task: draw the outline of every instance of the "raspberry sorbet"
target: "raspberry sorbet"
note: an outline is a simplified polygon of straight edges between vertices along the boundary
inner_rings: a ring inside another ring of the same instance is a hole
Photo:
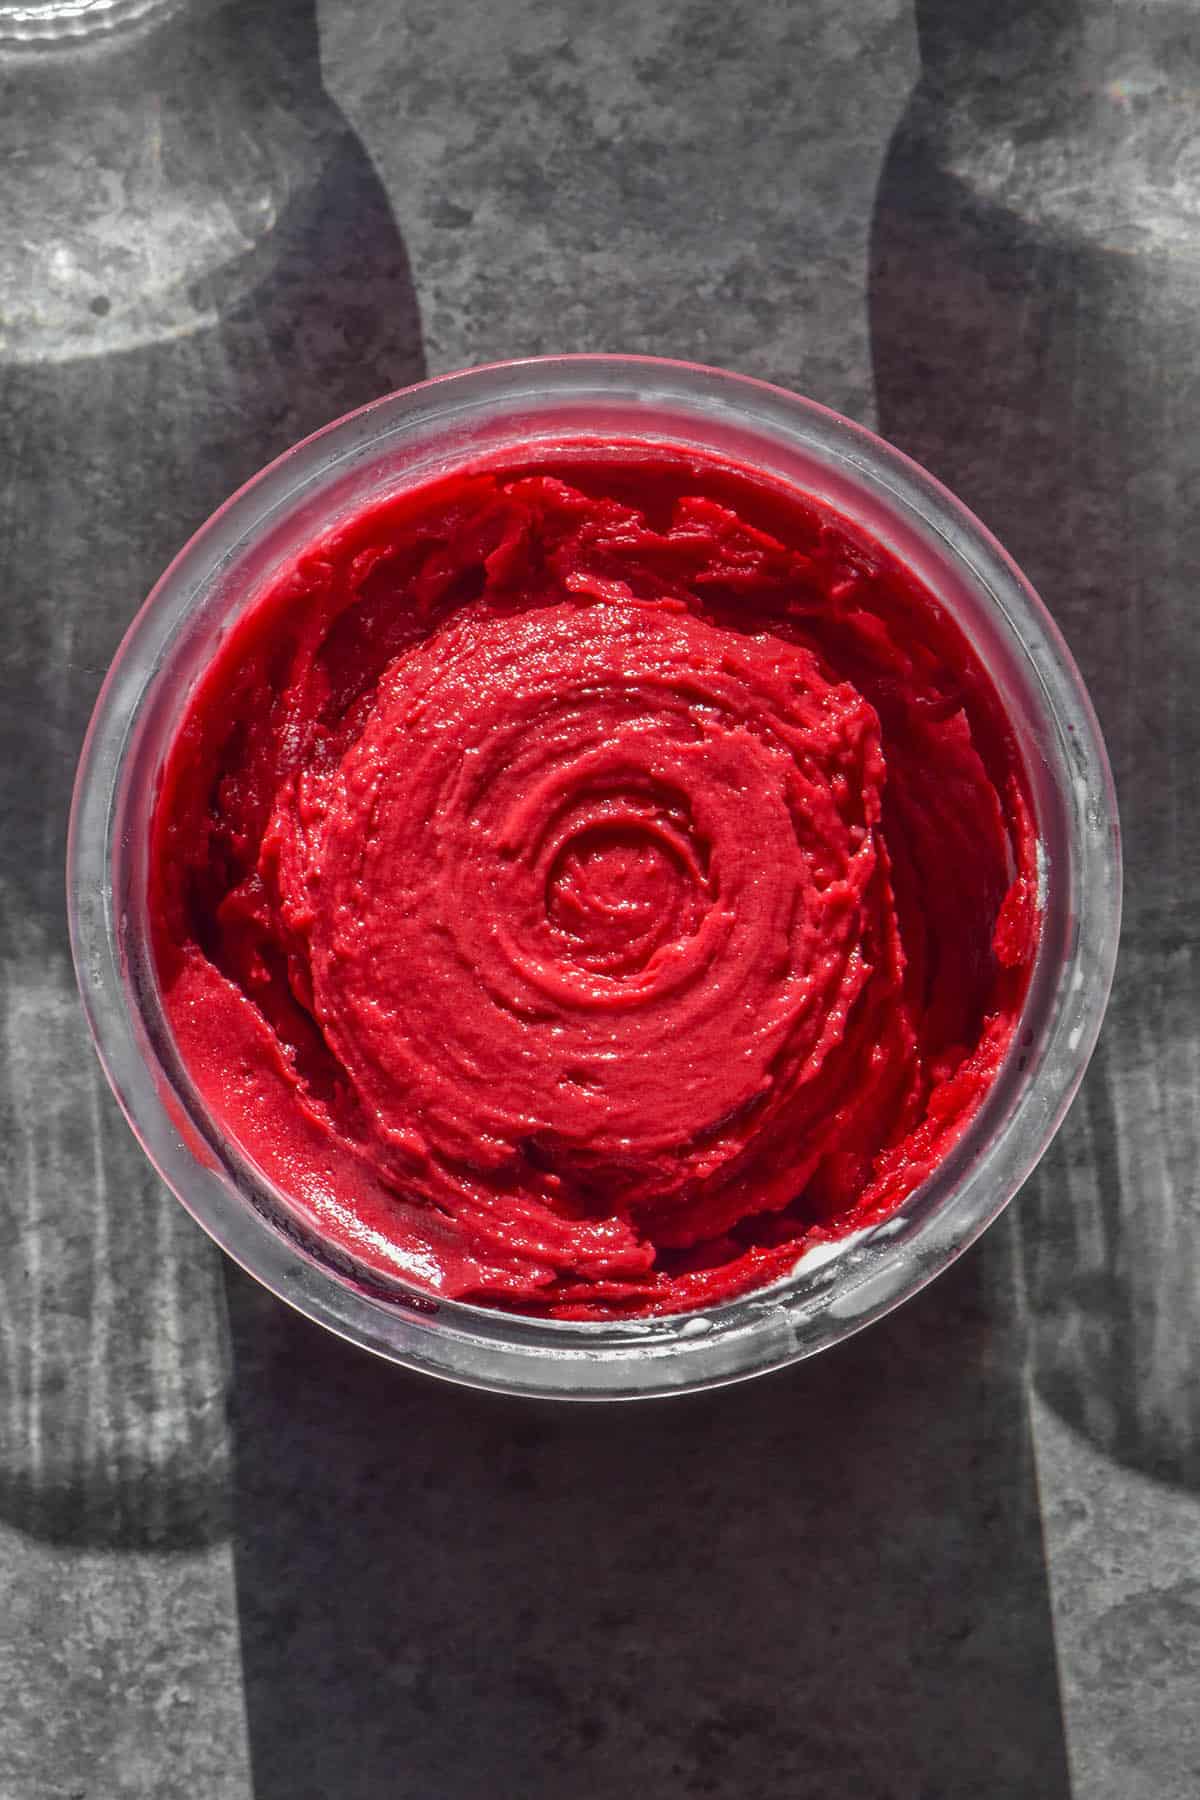
[[[708,1306],[786,1275],[806,1249],[887,1217],[945,1155],[987,1091],[1011,1043],[1038,937],[1036,854],[1024,773],[999,697],[958,626],[896,557],[815,499],[689,449],[595,441],[467,469],[404,492],[333,528],[277,575],[215,652],[172,747],[155,811],[151,893],[156,965],[181,1060],[220,1124],[321,1235],[366,1265],[447,1297],[561,1318],[600,1319]]]

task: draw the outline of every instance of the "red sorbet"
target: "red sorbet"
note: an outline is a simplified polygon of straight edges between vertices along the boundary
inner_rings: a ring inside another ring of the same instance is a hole
[[[151,906],[160,983],[182,1060],[217,1120],[321,1234],[365,1264],[453,1298],[568,1319],[660,1313],[713,1304],[781,1276],[807,1247],[884,1218],[936,1167],[978,1106],[1010,1045],[1037,940],[1035,845],[1021,762],[997,694],[958,628],[898,560],[815,500],[684,449],[597,443],[452,475],[381,503],[327,534],[274,580],[214,656],[170,754],[155,815]]]

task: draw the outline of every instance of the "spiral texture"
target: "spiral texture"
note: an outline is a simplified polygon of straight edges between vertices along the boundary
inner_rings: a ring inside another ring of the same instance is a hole
[[[715,1301],[786,1272],[805,1245],[886,1215],[940,1159],[986,1091],[1011,1037],[1036,939],[1031,835],[1019,760],[993,689],[960,634],[909,573],[815,504],[715,462],[611,448],[589,461],[462,475],[386,504],[332,534],[274,582],[212,665],[173,753],[157,815],[154,907],[160,973],[183,1058],[219,1118],[322,1230],[362,1259],[454,1296],[573,1317],[671,1310]]]

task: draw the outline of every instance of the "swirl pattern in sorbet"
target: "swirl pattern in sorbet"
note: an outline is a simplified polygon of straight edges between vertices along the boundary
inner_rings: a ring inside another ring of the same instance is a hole
[[[887,1216],[939,1162],[979,1104],[1009,1047],[1037,938],[1034,848],[1022,768],[995,691],[958,630],[909,571],[816,502],[695,454],[611,446],[443,478],[339,526],[273,581],[211,663],[171,754],[156,815],[152,908],[166,1009],[188,1072],[221,1122],[320,1232],[365,1263],[451,1297],[582,1319],[678,1310],[730,1297],[786,1273],[806,1247]]]

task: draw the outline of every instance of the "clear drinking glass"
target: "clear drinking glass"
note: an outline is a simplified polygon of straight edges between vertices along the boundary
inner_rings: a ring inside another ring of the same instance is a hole
[[[694,1390],[765,1372],[829,1347],[909,1298],[960,1254],[1004,1208],[1042,1155],[1074,1095],[1097,1036],[1111,981],[1120,921],[1120,856],[1114,790],[1098,725],[1071,657],[1037,596],[985,527],[929,475],[872,434],[814,403],[757,381],[694,365],[643,357],[580,356],[524,360],[456,373],[395,393],[323,429],[260,472],[197,532],[153,590],[122,643],[97,702],[78,771],[68,851],[68,899],[73,949],[85,1008],[107,1076],[143,1148],[184,1205],[216,1242],[269,1289],[327,1328],[389,1359],[443,1378],[495,1390],[574,1398],[629,1398]],[[147,905],[149,826],[162,764],[192,692],[217,643],[279,568],[322,531],[377,499],[484,455],[595,436],[685,444],[728,457],[824,499],[899,554],[955,617],[997,686],[1025,760],[1036,821],[1044,911],[1041,940],[1023,1014],[1009,1054],[980,1110],[942,1164],[892,1218],[828,1253],[811,1253],[785,1281],[709,1309],[654,1319],[575,1324],[520,1317],[379,1280],[322,1240],[214,1122],[180,1062],[165,1021],[149,944]]]

